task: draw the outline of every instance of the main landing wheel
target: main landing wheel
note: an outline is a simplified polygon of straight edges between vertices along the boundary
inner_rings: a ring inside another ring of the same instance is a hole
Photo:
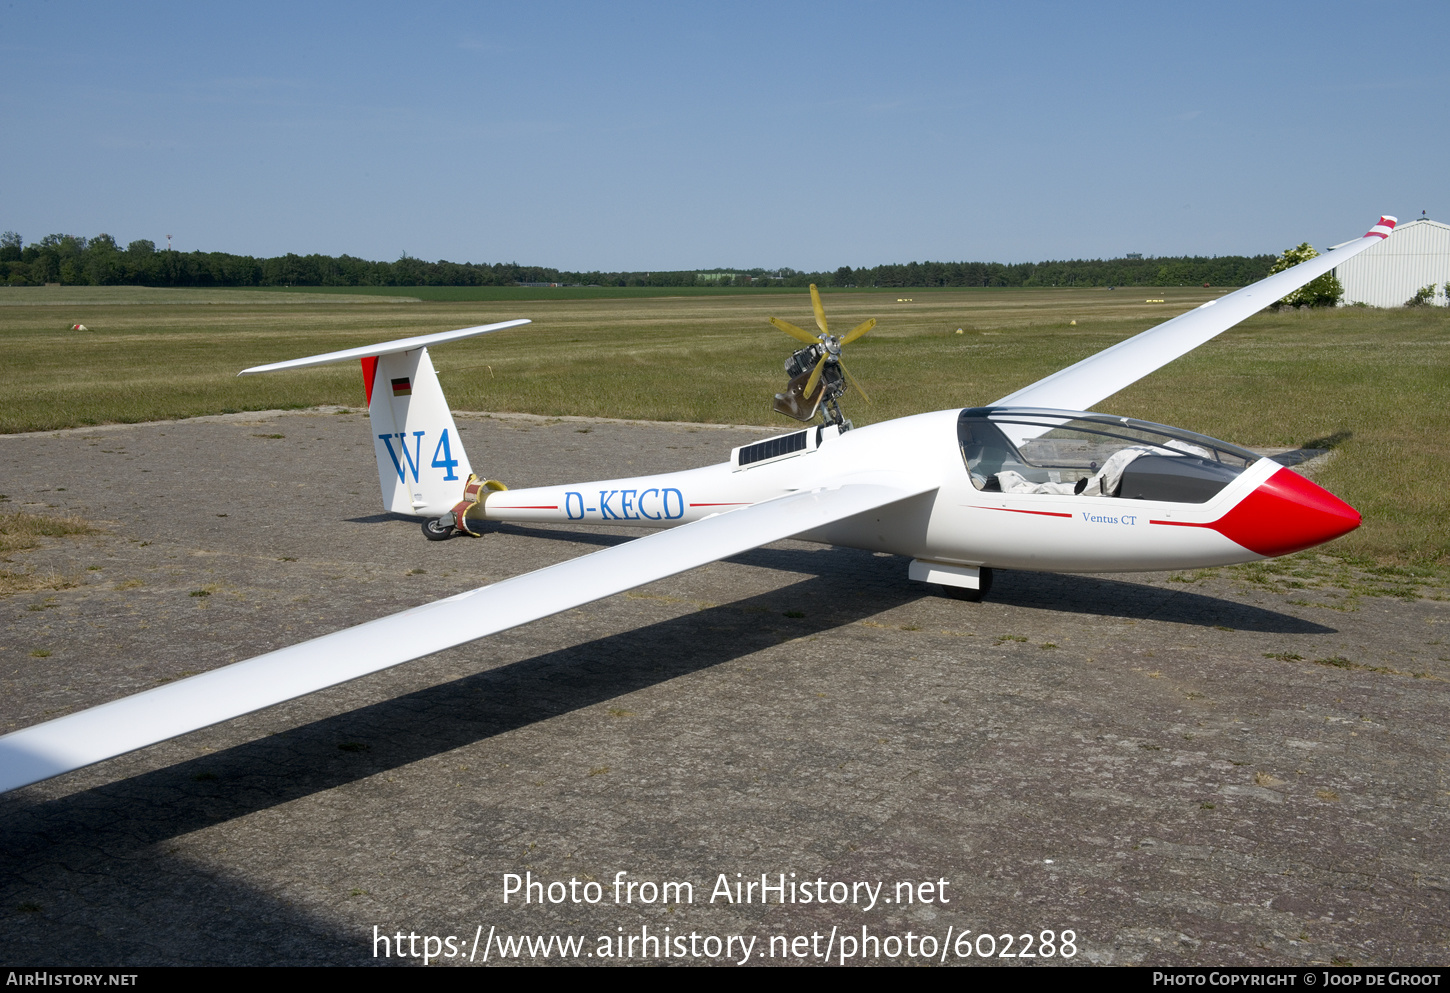
[[[992,569],[984,567],[979,570],[979,588],[973,589],[939,584],[938,589],[944,595],[956,599],[969,602],[980,602],[992,587],[993,573]]]
[[[430,541],[439,541],[446,540],[452,536],[455,527],[450,523],[445,523],[440,519],[428,519],[423,522],[422,527],[423,535]]]

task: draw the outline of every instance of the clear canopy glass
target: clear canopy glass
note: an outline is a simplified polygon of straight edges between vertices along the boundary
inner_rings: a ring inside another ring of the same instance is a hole
[[[1253,452],[1194,432],[1121,416],[1029,408],[968,408],[959,416],[958,433],[963,458],[976,488],[1015,493],[1104,496],[1203,503],[1260,457]]]

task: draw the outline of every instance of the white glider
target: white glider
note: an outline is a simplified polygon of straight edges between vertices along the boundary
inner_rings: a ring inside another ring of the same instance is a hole
[[[1320,544],[1358,526],[1359,513],[1302,477],[1236,446],[1175,428],[1084,410],[1191,350],[1387,236],[1396,220],[1385,216],[1363,238],[1172,319],[984,407],[922,414],[847,431],[848,424],[822,424],[734,449],[727,463],[674,473],[512,491],[471,479],[471,467],[428,357],[427,347],[528,323],[518,320],[350,349],[247,369],[249,374],[361,359],[384,506],[422,518],[432,538],[488,520],[637,526],[662,530],[643,538],[221,668],[0,737],[1,793],[599,599],[784,538],[794,537],[910,556],[909,576],[966,599],[978,599],[989,588],[993,567],[1094,573],[1187,568],[1256,560]]]

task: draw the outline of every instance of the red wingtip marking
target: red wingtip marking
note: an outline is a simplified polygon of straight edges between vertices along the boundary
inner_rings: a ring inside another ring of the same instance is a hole
[[[1387,238],[1389,233],[1392,233],[1397,222],[1397,218],[1386,215],[1380,218],[1379,222],[1366,233],[1363,237],[1369,237],[1373,236],[1383,239]]]
[[[366,403],[370,406],[378,360],[376,356],[361,358],[361,364],[365,386]]]

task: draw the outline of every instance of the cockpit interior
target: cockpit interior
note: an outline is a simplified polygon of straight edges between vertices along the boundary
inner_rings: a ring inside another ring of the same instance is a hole
[[[1261,456],[1251,451],[1195,433],[1131,418],[1086,412],[1072,412],[1030,408],[971,408],[961,411],[958,422],[958,438],[962,456],[977,490],[1011,493],[1082,495],[1187,503],[1205,503]]]

